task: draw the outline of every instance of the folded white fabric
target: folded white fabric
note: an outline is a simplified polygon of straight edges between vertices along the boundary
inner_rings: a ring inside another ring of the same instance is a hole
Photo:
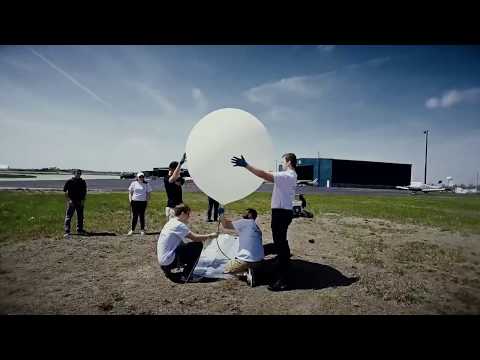
[[[239,243],[239,238],[226,234],[220,234],[218,239],[214,239],[207,243],[205,245],[197,265],[193,273],[194,275],[209,278],[231,278],[234,276],[223,273],[226,264],[229,260],[228,258],[233,259],[238,251]]]

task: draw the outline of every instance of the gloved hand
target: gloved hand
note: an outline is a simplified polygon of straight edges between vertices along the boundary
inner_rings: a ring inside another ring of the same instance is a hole
[[[223,207],[219,207],[218,210],[218,215],[219,217],[223,217],[225,212],[225,209]]]
[[[180,161],[180,165],[183,165],[186,161],[186,153],[184,153]]]
[[[231,163],[234,164],[233,166],[247,167],[248,165],[248,164],[242,154],[241,157],[242,158],[234,157],[231,159]]]

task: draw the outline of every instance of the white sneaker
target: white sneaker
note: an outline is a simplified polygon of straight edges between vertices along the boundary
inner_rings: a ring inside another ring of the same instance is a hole
[[[253,272],[251,268],[249,268],[247,272],[246,280],[248,285],[251,287],[254,287],[255,285],[255,281]]]
[[[127,236],[129,236],[133,235],[133,230],[130,230],[127,234]]]
[[[145,235],[145,231],[143,229],[140,233],[141,236],[144,236]]]

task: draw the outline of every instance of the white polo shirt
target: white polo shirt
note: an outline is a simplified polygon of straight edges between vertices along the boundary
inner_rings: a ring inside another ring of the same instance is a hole
[[[134,181],[129,185],[129,190],[132,194],[132,200],[137,201],[147,201],[147,193],[153,192],[152,191],[152,189],[149,183],[142,183],[138,181]]]
[[[293,206],[293,201],[295,196],[295,192],[297,181],[297,175],[295,171],[289,169],[285,171],[275,172],[272,174],[274,178],[274,185],[271,202],[271,209],[283,209],[292,210]]]
[[[260,229],[256,223],[254,219],[240,219],[235,221],[231,221],[233,226],[239,235],[239,247],[238,252],[235,257],[243,261],[250,262],[257,262],[263,260],[264,256],[264,249],[262,243],[262,233]]]
[[[160,266],[165,266],[169,265],[174,261],[175,257],[175,251],[179,245],[183,242],[190,242],[186,237],[190,231],[187,225],[178,220],[178,218],[174,217],[167,222],[162,229],[158,239],[157,246],[157,255]]]

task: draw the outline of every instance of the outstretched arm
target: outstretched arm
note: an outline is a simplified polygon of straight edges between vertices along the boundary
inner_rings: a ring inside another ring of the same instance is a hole
[[[235,228],[233,226],[232,221],[228,220],[223,217],[221,217],[220,220],[223,227],[225,229],[235,230]]]
[[[200,242],[205,241],[216,238],[218,235],[217,233],[213,233],[205,235],[201,235],[191,232],[189,232],[186,236],[186,237],[194,242]]]
[[[181,159],[176,168],[170,177],[169,180],[170,183],[173,183],[180,177],[181,167],[184,163],[186,160],[186,153],[184,153]]]
[[[253,174],[269,182],[274,182],[274,179],[273,174],[260,169],[254,167],[246,162],[246,161],[242,154],[241,157],[242,158],[234,157],[231,160],[233,166],[237,166],[244,167]]]
[[[225,210],[222,206],[218,209],[218,213],[219,219],[224,229],[226,229],[235,230],[234,225],[233,227],[232,221],[225,219]]]

